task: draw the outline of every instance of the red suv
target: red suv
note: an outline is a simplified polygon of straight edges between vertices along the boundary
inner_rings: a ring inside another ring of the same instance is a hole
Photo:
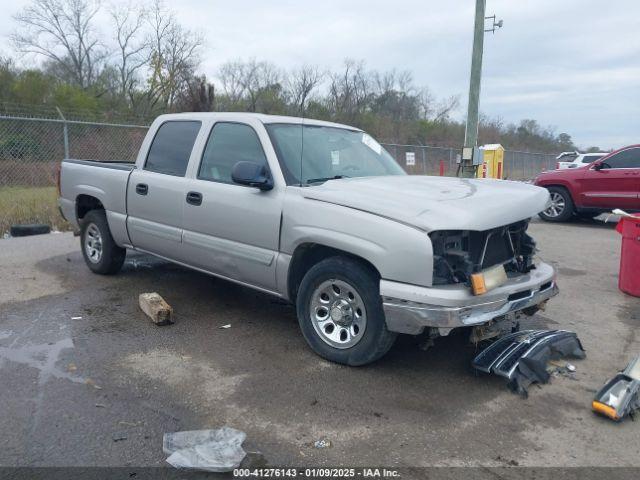
[[[535,180],[535,185],[547,188],[550,192],[551,202],[548,208],[538,215],[544,220],[555,222],[568,221],[573,215],[593,217],[601,213],[617,208],[632,212],[640,210],[640,145],[632,145],[613,152],[584,167],[543,172]]]

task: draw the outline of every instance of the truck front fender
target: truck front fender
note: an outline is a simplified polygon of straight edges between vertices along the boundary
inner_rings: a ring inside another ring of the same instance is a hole
[[[369,213],[343,206],[307,199],[297,195],[289,195],[285,203],[282,223],[281,252],[291,257],[300,245],[314,244],[342,251],[365,260],[375,268],[383,279],[430,287],[432,281],[433,257],[431,242],[427,234],[417,228]]]

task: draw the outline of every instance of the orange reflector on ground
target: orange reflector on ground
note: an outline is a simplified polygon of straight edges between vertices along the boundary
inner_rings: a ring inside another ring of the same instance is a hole
[[[594,411],[610,418],[614,420],[620,420],[616,410],[612,407],[597,401],[592,401],[592,407]]]

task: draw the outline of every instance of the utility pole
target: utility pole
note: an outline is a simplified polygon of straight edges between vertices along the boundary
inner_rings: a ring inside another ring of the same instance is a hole
[[[496,28],[502,28],[502,20],[496,22],[495,15],[491,17],[485,17],[486,0],[476,0],[475,18],[474,25],[474,33],[468,102],[468,106],[463,153],[477,146],[479,115],[479,102],[481,82],[483,52],[484,32],[495,32]],[[467,155],[463,155],[460,165],[459,172],[459,176],[470,178],[475,177],[477,166],[473,165],[473,160]],[[493,22],[491,29],[485,30],[485,19],[492,18]]]

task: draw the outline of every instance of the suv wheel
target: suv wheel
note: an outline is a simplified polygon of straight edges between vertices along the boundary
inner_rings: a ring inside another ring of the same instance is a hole
[[[394,343],[396,334],[387,330],[379,289],[379,279],[367,266],[356,260],[345,257],[331,257],[320,262],[312,267],[303,278],[297,296],[297,315],[301,330],[308,344],[318,355],[333,362],[355,366],[371,363],[384,355]]]
[[[126,249],[119,247],[115,242],[110,232],[106,216],[104,210],[93,210],[86,214],[82,221],[81,234],[81,247],[84,258],[87,265],[94,273],[103,274],[115,274],[120,270],[124,262],[126,255]]]
[[[571,197],[568,191],[561,187],[549,187],[548,190],[550,194],[551,203],[547,209],[539,213],[540,218],[546,221],[555,222],[562,222],[567,221],[574,215],[574,205]]]

